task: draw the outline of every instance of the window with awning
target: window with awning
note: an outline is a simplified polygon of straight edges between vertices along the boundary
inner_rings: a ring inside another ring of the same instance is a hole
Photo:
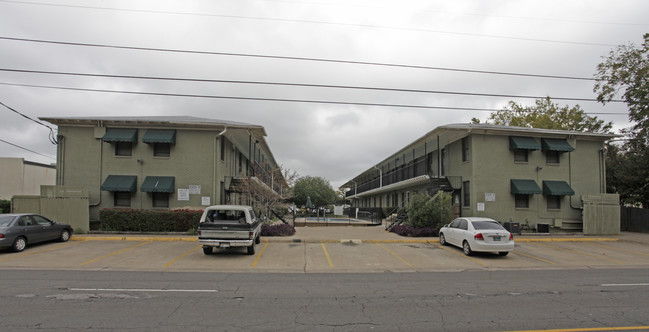
[[[105,191],[118,192],[135,192],[136,190],[137,176],[129,175],[109,175],[106,179],[101,186],[101,190]]]
[[[136,144],[137,140],[138,129],[111,128],[107,128],[106,132],[102,138],[103,142],[116,143],[131,143]]]
[[[149,192],[154,193],[158,192],[165,193],[173,193],[175,190],[175,177],[171,176],[147,176],[141,186],[141,192]]]
[[[567,182],[563,181],[543,181],[543,194],[553,196],[571,196],[576,195],[574,191]]]
[[[509,139],[509,146],[510,150],[539,150],[541,147],[535,138],[530,137],[526,137],[510,136]]]
[[[519,195],[520,194],[524,195],[541,194],[542,192],[541,188],[537,184],[534,180],[526,179],[510,179],[510,186],[511,194]]]
[[[569,152],[573,151],[575,149],[564,139],[559,139],[543,138],[541,142],[541,147],[543,151]]]
[[[176,142],[176,129],[148,129],[142,138],[142,142],[150,144],[158,143],[175,144]]]

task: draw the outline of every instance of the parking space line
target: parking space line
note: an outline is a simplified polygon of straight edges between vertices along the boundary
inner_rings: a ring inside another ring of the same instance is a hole
[[[382,248],[387,251],[395,257],[402,261],[403,262],[410,267],[414,267],[411,264],[401,257],[389,249],[382,245],[378,243],[374,243],[378,246]]]
[[[41,250],[33,251],[17,255],[13,255],[10,257],[4,259],[0,259],[0,263],[1,262],[13,259],[18,258],[24,257],[50,251],[57,250],[57,249],[65,247],[76,244],[82,242],[68,242],[68,243],[51,248]]]
[[[514,253],[515,255],[519,255],[523,256],[537,260],[551,264],[556,265],[557,263],[538,257],[532,255],[524,254],[518,251],[516,251],[511,253]]]
[[[257,256],[252,265],[251,264],[251,268],[252,268],[256,267],[262,255],[268,246],[269,244],[267,241],[264,246]]]
[[[600,331],[613,331],[636,330],[649,330],[649,326],[626,326],[622,327],[607,327],[585,328],[580,328],[558,329],[551,329],[533,330],[529,330],[507,331],[510,332],[577,332]]]
[[[611,259],[596,255],[589,254],[581,251],[563,248],[546,244],[542,243],[538,242],[540,243],[534,243],[535,245],[539,245],[558,250],[568,252],[575,253],[581,255],[587,256],[603,260],[619,264],[624,264],[624,262]]]
[[[163,266],[165,268],[166,268],[173,264],[177,261],[190,254],[198,249],[202,247],[202,245],[199,245],[197,246],[191,250],[176,258],[171,261]]]
[[[81,263],[80,266],[81,266],[109,257],[126,251],[132,249],[133,249],[150,243],[154,241],[150,241],[142,243],[141,243],[137,245],[126,248],[97,258]]]
[[[589,244],[606,248],[612,249],[618,251],[626,252],[636,254],[642,255],[649,256],[649,254],[637,251],[619,248],[614,247],[600,244],[596,243],[589,243]]]
[[[321,247],[322,245],[323,250],[328,262],[329,266],[333,268],[334,266],[331,259],[329,254],[325,246],[324,242],[321,242]]]
[[[478,260],[471,257],[467,256],[462,253],[456,252],[458,251],[453,248],[450,248],[445,246],[439,245],[434,245],[436,246],[447,251],[465,258],[475,262],[485,267],[488,267],[488,265]]]

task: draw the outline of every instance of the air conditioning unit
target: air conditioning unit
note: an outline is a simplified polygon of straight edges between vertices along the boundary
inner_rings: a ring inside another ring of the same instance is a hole
[[[537,233],[549,233],[550,229],[550,225],[546,223],[537,223],[536,225]]]
[[[504,228],[508,230],[510,233],[521,234],[521,230],[520,223],[516,222],[505,222],[504,224]]]

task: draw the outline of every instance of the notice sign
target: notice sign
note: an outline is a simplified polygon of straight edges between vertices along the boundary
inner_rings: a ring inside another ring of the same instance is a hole
[[[485,203],[479,202],[481,203],[477,203],[477,211],[485,211]]]
[[[496,201],[496,194],[494,193],[485,193],[485,201]]]
[[[209,196],[206,196],[202,197],[201,201],[203,206],[210,206],[210,203],[211,201]]]
[[[189,189],[180,189],[179,187],[178,192],[178,201],[189,201],[189,197],[190,191]]]
[[[201,185],[189,185],[189,194],[201,194]]]

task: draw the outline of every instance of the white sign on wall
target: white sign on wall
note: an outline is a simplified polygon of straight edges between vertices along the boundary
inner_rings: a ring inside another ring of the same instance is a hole
[[[189,197],[190,191],[189,189],[180,189],[179,187],[178,192],[178,201],[189,201]]]
[[[485,203],[481,202],[477,203],[477,211],[485,211]]]
[[[189,185],[189,194],[201,194],[201,185]]]
[[[212,205],[210,203],[210,197],[208,196],[203,196],[201,200],[203,206],[208,206]]]
[[[485,201],[496,201],[496,194],[494,193],[485,193]]]

